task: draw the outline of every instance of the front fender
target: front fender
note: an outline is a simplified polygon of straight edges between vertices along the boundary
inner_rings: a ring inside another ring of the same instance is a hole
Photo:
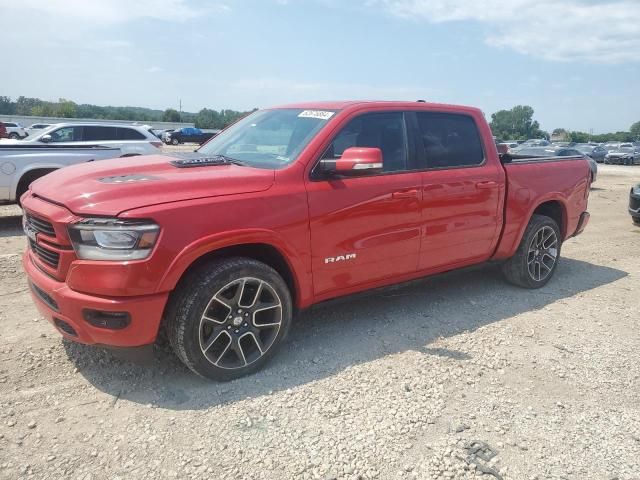
[[[313,294],[311,275],[298,253],[287,241],[274,231],[263,229],[248,229],[246,230],[218,233],[201,238],[188,245],[175,257],[161,281],[158,287],[158,292],[173,290],[182,276],[194,262],[205,255],[213,253],[224,248],[252,244],[263,244],[275,248],[285,260],[292,274],[297,296],[297,306],[301,308],[312,304]]]
[[[52,162],[44,162],[40,163],[31,164],[21,169],[16,171],[11,180],[10,189],[10,201],[16,201],[17,188],[21,179],[28,173],[33,171],[47,169],[52,170],[56,170],[67,165],[63,164]]]

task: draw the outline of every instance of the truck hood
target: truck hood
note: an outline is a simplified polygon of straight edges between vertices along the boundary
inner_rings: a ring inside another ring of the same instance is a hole
[[[114,216],[124,211],[152,205],[185,200],[264,191],[270,188],[274,181],[275,171],[235,165],[204,165],[195,167],[179,168],[170,162],[194,155],[155,155],[124,158],[85,163],[59,169],[32,183],[31,190],[33,194],[51,202],[63,205],[75,214],[86,215],[107,215]]]

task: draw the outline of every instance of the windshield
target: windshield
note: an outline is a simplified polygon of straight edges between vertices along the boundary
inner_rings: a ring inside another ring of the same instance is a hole
[[[304,148],[337,111],[333,110],[276,109],[257,111],[246,117],[218,135],[198,150],[201,154],[227,156],[253,167],[275,169],[281,168],[295,161],[298,156]]]
[[[579,145],[575,147],[578,150],[583,153],[591,153],[594,149],[594,147],[587,145]]]
[[[49,125],[37,131],[32,132],[31,134],[26,137],[23,141],[37,141],[43,136],[48,134],[59,126],[59,124],[52,124],[54,125]]]

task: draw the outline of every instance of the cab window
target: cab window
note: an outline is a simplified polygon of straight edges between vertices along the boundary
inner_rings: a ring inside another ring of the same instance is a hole
[[[383,171],[388,172],[407,170],[407,143],[404,116],[402,112],[366,114],[353,119],[339,132],[323,155],[322,159],[334,160],[341,158],[343,152],[349,147],[363,147],[380,148],[383,158]]]
[[[51,138],[51,142],[65,142],[82,141],[81,127],[62,127],[50,133]]]
[[[484,154],[478,130],[474,121],[471,117],[466,115],[429,112],[417,112],[418,128],[418,156],[426,168],[453,168],[480,165],[484,160]]]

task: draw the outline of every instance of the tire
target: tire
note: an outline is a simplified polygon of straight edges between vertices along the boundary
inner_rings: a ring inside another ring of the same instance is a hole
[[[273,356],[286,337],[292,321],[292,300],[288,287],[280,275],[268,265],[249,258],[237,257],[212,261],[187,274],[172,295],[165,316],[168,337],[171,345],[180,360],[195,373],[206,378],[219,381],[227,381],[250,374],[262,368]]]
[[[520,244],[515,254],[503,264],[502,271],[507,281],[520,287],[532,289],[540,288],[547,284],[555,272],[559,261],[562,243],[560,230],[558,225],[552,218],[542,215],[534,214],[531,219],[526,229]]]
[[[632,217],[632,220],[635,226],[639,226],[640,228],[640,217]]]
[[[171,141],[172,146],[173,145],[177,145],[179,144],[179,140],[177,138],[173,138]]]
[[[10,133],[7,137],[14,140],[22,138],[20,136],[20,135],[14,132]]]

